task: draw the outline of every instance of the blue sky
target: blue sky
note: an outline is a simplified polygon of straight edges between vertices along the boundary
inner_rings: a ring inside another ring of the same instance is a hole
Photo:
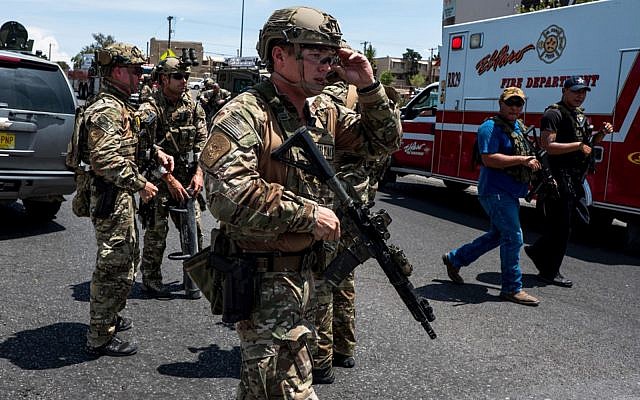
[[[35,43],[34,50],[39,49],[48,55],[50,43],[53,61],[68,60],[84,46],[93,42],[92,33],[112,34],[117,40],[136,44],[144,51],[149,38],[167,39],[168,33],[167,15],[174,16],[172,40],[184,40],[199,41],[203,43],[205,53],[212,56],[236,56],[240,45],[241,0],[68,0],[2,0],[2,23],[12,19],[24,24]],[[372,43],[378,57],[387,56],[399,57],[409,48],[419,52],[425,58],[429,58],[430,48],[436,48],[441,42],[441,28],[442,0],[374,0],[362,1],[340,0],[303,1],[263,0],[245,0],[243,47],[243,56],[256,56],[255,46],[259,30],[273,10],[296,5],[305,5],[322,9],[331,14],[339,20],[345,39],[353,48],[362,49],[364,41]]]

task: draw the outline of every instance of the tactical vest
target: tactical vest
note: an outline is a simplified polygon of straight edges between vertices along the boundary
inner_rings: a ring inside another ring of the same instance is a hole
[[[87,218],[90,214],[90,204],[91,188],[94,175],[91,171],[88,143],[87,119],[91,114],[87,115],[87,110],[91,111],[91,106],[108,98],[117,101],[125,111],[122,115],[123,121],[122,143],[118,150],[118,154],[130,160],[135,162],[137,158],[138,144],[140,128],[139,118],[132,113],[125,103],[112,94],[100,91],[86,107],[77,107],[74,129],[69,145],[65,161],[67,168],[75,173],[76,192],[72,202],[72,209],[75,215]]]
[[[187,94],[182,95],[175,106],[168,103],[160,90],[154,96],[156,107],[159,113],[159,130],[163,136],[155,137],[158,143],[166,153],[174,157],[176,172],[174,175],[180,176],[186,173],[187,168],[190,161],[187,158],[188,153],[193,150],[197,133],[197,127],[195,126],[196,112],[198,105],[191,101]]]
[[[292,191],[297,195],[313,200],[326,207],[332,208],[334,196],[328,186],[323,184],[314,176],[294,167],[287,167],[286,189]],[[275,88],[269,80],[258,84],[252,87],[268,104],[285,136],[285,140],[294,135],[292,134],[303,125],[295,111],[288,111],[277,95]],[[308,126],[309,133],[319,150],[333,167],[335,143],[334,138],[328,131],[325,124],[325,128],[319,128],[315,126]],[[292,148],[288,155],[290,159],[299,162],[308,162],[299,148]]]
[[[573,131],[568,133],[573,134],[573,141],[584,141],[586,138],[586,128],[588,124],[588,120],[584,113],[584,109],[580,107],[576,108],[574,112],[570,111],[562,102],[552,104],[544,110],[555,109],[559,110],[563,118],[569,119],[572,123]]]
[[[559,111],[564,119],[571,121],[572,131],[568,132],[557,132],[556,140],[561,143],[570,142],[574,142],[578,141],[582,142],[586,142],[587,136],[587,128],[589,124],[588,119],[584,113],[584,109],[580,107],[577,108],[572,112],[564,103],[560,102],[549,105],[545,110],[554,109]],[[580,152],[572,152],[560,155],[550,156],[552,159],[557,157],[566,160],[568,165],[572,165],[578,167],[584,160],[584,155]],[[562,137],[562,142],[558,140],[558,135]]]
[[[520,135],[516,132],[513,125],[499,116],[495,116],[491,118],[496,126],[500,127],[507,135],[512,143],[513,151],[513,155],[520,156],[533,156],[534,154],[524,134],[526,129],[522,121],[518,119],[516,120],[515,124],[518,124]],[[513,166],[504,168],[503,171],[515,179],[516,181],[524,183],[529,183],[534,172],[528,167],[520,165]]]

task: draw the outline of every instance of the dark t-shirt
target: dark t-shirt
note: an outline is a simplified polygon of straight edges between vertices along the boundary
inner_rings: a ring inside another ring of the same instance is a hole
[[[545,111],[541,120],[541,131],[549,131],[557,133],[555,141],[559,143],[569,143],[581,140],[575,134],[572,118],[564,117],[559,109],[551,108]],[[549,160],[552,168],[561,168],[576,167],[584,156],[578,151],[557,155],[549,155]]]

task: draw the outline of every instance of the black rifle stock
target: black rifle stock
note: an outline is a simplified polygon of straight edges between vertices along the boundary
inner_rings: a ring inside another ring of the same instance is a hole
[[[382,210],[372,216],[368,208],[355,202],[348,194],[337,177],[335,172],[320,152],[310,136],[306,127],[301,127],[277,149],[272,152],[272,157],[282,162],[300,169],[315,176],[332,190],[341,204],[341,209],[352,225],[357,228],[355,245],[337,256],[327,269],[324,276],[330,283],[337,286],[344,278],[360,264],[370,258],[375,258],[391,283],[413,316],[415,320],[421,323],[431,339],[438,337],[429,322],[434,321],[435,317],[427,299],[416,294],[414,287],[405,274],[394,255],[397,251],[390,249],[385,240],[390,237],[386,227],[390,221],[388,214]],[[289,150],[294,147],[300,148],[308,162],[303,162],[292,160],[287,157]]]
[[[185,260],[195,256],[198,252],[198,239],[196,219],[196,213],[195,209],[197,201],[190,188],[188,190],[190,197],[185,200],[182,207],[171,207],[169,211],[178,214],[179,222],[181,252],[168,254],[168,258],[172,260]],[[183,281],[185,292],[188,297],[192,297],[197,296],[198,288],[186,271],[183,275]]]
[[[538,171],[538,179],[534,181],[532,187],[526,195],[525,200],[529,203],[538,193],[558,197],[558,186],[553,176],[548,158],[548,153],[539,143],[535,127],[531,126],[524,134],[526,140],[531,131],[533,136],[533,141],[527,141],[532,147],[535,156],[542,168]]]
[[[157,163],[152,154],[153,142],[153,135],[150,131],[150,129],[157,119],[156,113],[149,113],[145,119],[140,122],[140,129],[137,152],[138,165],[140,166],[140,173],[148,179],[152,176],[153,170],[157,168]],[[138,214],[141,225],[143,229],[153,228],[155,224],[155,216],[156,206],[155,201],[144,202],[140,199],[138,210]]]
[[[590,154],[586,156],[581,166],[581,176],[583,183],[586,178],[588,174],[595,173],[596,169],[595,165],[596,159],[596,149],[594,149],[595,141],[597,134],[593,135],[593,130],[594,126],[588,123],[585,128],[585,134],[583,138],[583,143],[591,148]]]

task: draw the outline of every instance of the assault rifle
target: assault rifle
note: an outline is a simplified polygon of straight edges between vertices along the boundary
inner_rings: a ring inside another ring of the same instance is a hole
[[[157,162],[151,153],[154,145],[153,134],[150,130],[157,118],[157,114],[150,112],[145,119],[140,122],[140,129],[138,141],[137,158],[141,174],[149,178],[158,167]],[[153,228],[154,224],[155,208],[155,202],[152,201],[144,202],[140,199],[138,210],[138,215],[143,229]]]
[[[526,195],[525,200],[529,203],[535,195],[545,196],[551,196],[557,198],[559,196],[557,183],[553,176],[548,158],[548,152],[540,145],[536,129],[533,125],[524,133],[525,141],[530,145],[533,152],[541,167],[532,183],[532,187]],[[528,138],[530,132],[532,131],[533,141],[529,141]]]
[[[595,139],[598,134],[599,133],[593,134],[593,130],[594,126],[590,124],[587,124],[584,131],[583,143],[591,148],[591,153],[587,156],[585,156],[584,160],[581,165],[581,171],[582,183],[585,180],[587,175],[595,173],[596,169],[595,165],[596,159],[596,152],[594,148],[595,143]]]
[[[335,172],[320,152],[310,136],[306,127],[301,127],[277,149],[272,152],[271,156],[275,159],[313,175],[328,186],[336,196],[340,203],[345,216],[356,229],[354,233],[354,244],[339,254],[330,264],[325,273],[325,279],[335,287],[352,271],[359,265],[370,258],[374,257],[413,316],[425,329],[431,339],[435,339],[437,335],[429,323],[435,320],[432,308],[427,299],[416,294],[413,286],[403,271],[405,266],[401,264],[400,249],[387,245],[386,240],[390,236],[387,227],[391,220],[386,211],[382,210],[372,215],[368,207],[353,200],[347,193],[337,177]],[[308,162],[291,160],[287,155],[292,147],[299,147]]]
[[[167,256],[172,260],[185,260],[190,258],[198,253],[198,239],[196,219],[196,213],[195,209],[197,201],[191,189],[186,189],[189,193],[190,197],[184,200],[181,207],[170,207],[169,210],[178,216],[180,235],[181,252],[172,253]],[[188,274],[184,271],[183,276],[183,283],[186,297],[192,299],[197,299],[201,297],[200,291]]]

